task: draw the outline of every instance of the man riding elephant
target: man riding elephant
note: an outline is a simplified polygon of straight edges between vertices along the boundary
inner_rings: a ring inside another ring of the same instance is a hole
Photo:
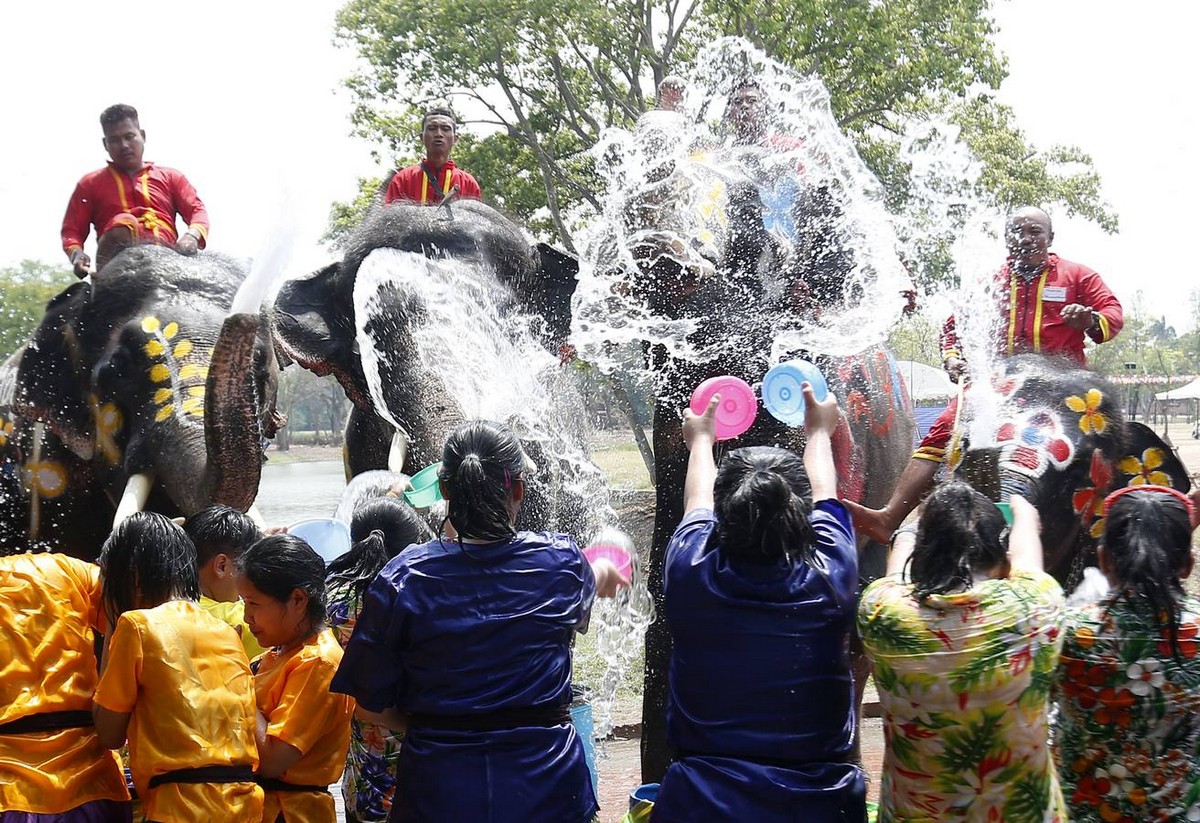
[[[1054,236],[1050,217],[1039,207],[1023,207],[1011,212],[1004,227],[1009,260],[995,275],[992,295],[996,302],[998,323],[995,353],[1001,357],[1032,352],[1059,356],[1085,366],[1084,338],[1100,343],[1113,339],[1124,325],[1121,304],[1096,272],[1048,251]],[[916,506],[931,485],[942,462],[958,416],[957,399],[942,412],[912,456],[887,504],[881,509],[871,509],[849,502],[856,529],[878,540],[885,541]],[[956,382],[965,378],[966,366],[960,347],[955,318],[952,314],[942,329],[941,346],[945,369]]]
[[[106,167],[87,174],[79,181],[68,204],[61,231],[62,246],[79,278],[88,276],[91,260],[82,247],[93,225],[98,233],[96,271],[101,270],[122,248],[141,243],[171,246],[179,253],[188,256],[205,247],[209,230],[209,220],[204,204],[187,178],[177,170],[143,161],[145,131],[140,127],[137,110],[130,105],[117,104],[106,109],[100,116],[104,137],[102,142],[111,159]],[[188,227],[182,235],[177,234],[175,222],[176,213],[183,218]]]

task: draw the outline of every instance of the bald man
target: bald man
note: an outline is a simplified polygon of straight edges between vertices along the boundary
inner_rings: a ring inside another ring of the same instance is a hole
[[[1123,326],[1122,305],[1096,272],[1048,251],[1054,236],[1049,215],[1038,207],[1022,207],[1010,213],[1004,230],[1009,260],[994,276],[993,296],[1000,319],[995,337],[995,354],[1000,357],[1033,352],[1066,357],[1085,367],[1085,337],[1099,344],[1113,339]],[[886,542],[928,490],[945,455],[955,422],[957,402],[952,402],[937,420],[914,453],[885,508],[876,510],[849,503],[856,529],[881,542]],[[944,367],[955,383],[962,379],[966,370],[953,314],[942,327],[941,344]]]

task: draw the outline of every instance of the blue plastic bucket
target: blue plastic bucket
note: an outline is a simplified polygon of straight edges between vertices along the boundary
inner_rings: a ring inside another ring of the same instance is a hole
[[[592,780],[594,792],[599,793],[598,786],[599,781],[596,761],[593,714],[591,705],[587,702],[570,707],[570,712],[572,723],[577,734],[583,742],[586,763]]]

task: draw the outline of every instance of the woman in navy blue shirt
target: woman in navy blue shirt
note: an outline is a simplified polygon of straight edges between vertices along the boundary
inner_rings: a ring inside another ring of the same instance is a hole
[[[690,454],[684,493],[685,516],[668,545],[664,579],[665,613],[673,638],[667,718],[669,739],[678,756],[664,777],[652,817],[654,823],[752,820],[763,823],[804,820],[865,821],[865,781],[853,757],[856,723],[848,644],[856,608],[857,560],[854,536],[847,511],[838,500],[830,440],[840,414],[833,395],[818,404],[805,383],[807,443],[803,460],[789,450],[761,447],[739,449],[726,456],[718,470],[713,460],[715,396],[701,417],[686,410],[683,431]]]

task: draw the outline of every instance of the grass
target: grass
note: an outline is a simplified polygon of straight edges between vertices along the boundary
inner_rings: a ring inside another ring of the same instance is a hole
[[[637,446],[630,434],[628,440],[610,441],[593,444],[592,459],[604,474],[611,488],[647,490],[652,488],[647,470]]]

